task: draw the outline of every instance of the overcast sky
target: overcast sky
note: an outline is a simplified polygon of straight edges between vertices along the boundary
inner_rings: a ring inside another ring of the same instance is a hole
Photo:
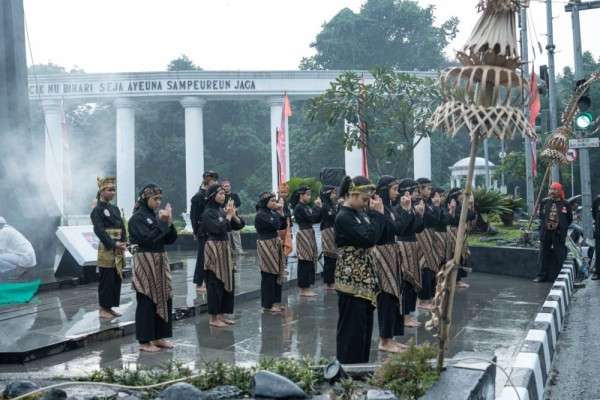
[[[186,54],[197,64],[207,70],[297,70],[300,58],[314,54],[309,46],[325,22],[346,6],[357,12],[364,0],[28,0],[24,1],[34,63],[52,62],[70,68],[77,66],[89,72],[164,71],[168,62],[182,54]],[[458,38],[447,49],[449,55],[453,50],[461,47],[476,21],[475,0],[418,0],[423,5],[434,5],[438,24],[453,15],[460,19]],[[567,0],[553,0],[557,68],[561,71],[564,66],[573,64],[572,36],[570,15],[563,10]],[[597,59],[600,55],[600,9],[582,12],[581,24],[584,50],[591,50]],[[545,1],[531,0],[530,40],[546,45]],[[546,63],[545,56],[538,53],[537,65]]]

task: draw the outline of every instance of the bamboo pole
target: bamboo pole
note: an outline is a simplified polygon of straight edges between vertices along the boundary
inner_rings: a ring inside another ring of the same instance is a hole
[[[529,220],[528,224],[527,231],[530,231],[534,217],[540,204],[544,187],[550,171],[551,169],[551,163],[549,163],[546,169],[544,177],[541,182],[536,201],[534,208]]]
[[[449,286],[447,299],[444,303],[440,322],[439,349],[438,353],[437,368],[438,373],[442,372],[444,360],[444,354],[448,340],[452,317],[453,309],[453,303],[456,285],[457,267],[460,263],[461,259],[463,246],[466,239],[466,235],[468,208],[468,200],[471,197],[473,189],[472,184],[474,173],[475,161],[480,139],[478,135],[475,135],[471,142],[470,156],[468,168],[467,179],[461,211],[453,258],[450,263],[449,282]]]

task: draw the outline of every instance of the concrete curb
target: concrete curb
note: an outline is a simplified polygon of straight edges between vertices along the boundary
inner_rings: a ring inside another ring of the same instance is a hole
[[[537,315],[512,366],[510,378],[515,387],[511,386],[510,382],[507,382],[500,395],[499,400],[543,400],[545,386],[549,378],[553,359],[558,339],[563,326],[574,290],[575,267],[573,265],[565,264],[553,285],[541,309]]]

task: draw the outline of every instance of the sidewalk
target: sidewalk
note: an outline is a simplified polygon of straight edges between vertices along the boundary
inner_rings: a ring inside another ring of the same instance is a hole
[[[585,400],[600,399],[599,371],[600,359],[600,281],[586,280],[586,287],[578,290],[572,300],[569,313],[565,323],[565,327],[560,337],[552,370],[549,383],[546,388],[545,398],[553,400]]]

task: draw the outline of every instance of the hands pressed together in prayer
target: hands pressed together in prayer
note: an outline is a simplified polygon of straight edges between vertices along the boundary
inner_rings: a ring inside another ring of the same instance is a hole
[[[164,222],[165,222],[170,225],[173,221],[172,214],[172,208],[169,202],[164,209],[159,211],[159,219]]]

